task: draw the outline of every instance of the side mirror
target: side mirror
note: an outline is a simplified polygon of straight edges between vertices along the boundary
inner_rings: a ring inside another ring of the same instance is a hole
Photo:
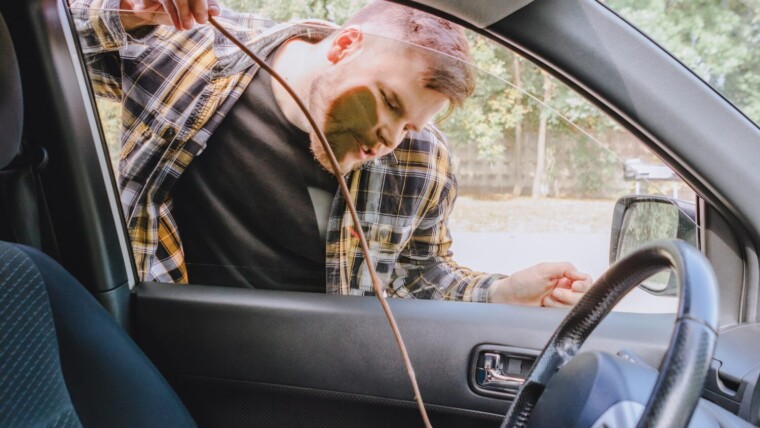
[[[667,239],[681,239],[697,247],[696,207],[694,203],[677,200],[662,196],[644,195],[629,195],[619,199],[614,207],[610,248],[610,264],[635,250],[642,245],[654,240]],[[649,292],[657,295],[674,296],[677,292],[676,277],[668,271],[655,275],[644,282],[639,286]]]

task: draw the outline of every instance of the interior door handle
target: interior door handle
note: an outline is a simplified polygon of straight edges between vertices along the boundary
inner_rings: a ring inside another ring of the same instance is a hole
[[[473,391],[480,395],[503,398],[509,398],[513,397],[526,380],[538,351],[498,345],[478,345],[472,355],[470,377],[470,384]]]
[[[502,359],[502,355],[495,353],[485,353],[483,366],[484,376],[480,385],[485,388],[490,389],[513,391],[517,390],[525,382],[524,378],[508,375],[503,372]]]
[[[483,362],[482,367],[478,367],[477,383],[483,388],[493,390],[508,392],[514,392],[518,390],[520,386],[524,383],[525,379],[517,376],[512,376],[505,374],[501,354],[492,352],[485,352],[483,355]]]

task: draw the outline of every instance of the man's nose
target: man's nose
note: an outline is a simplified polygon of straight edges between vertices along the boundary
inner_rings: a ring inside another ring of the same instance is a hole
[[[406,126],[400,123],[398,124],[390,124],[383,127],[379,127],[377,133],[379,142],[391,149],[395,149],[404,139],[406,132],[405,133]]]

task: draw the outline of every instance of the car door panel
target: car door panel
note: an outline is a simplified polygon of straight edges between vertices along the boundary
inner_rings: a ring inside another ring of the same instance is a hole
[[[193,286],[137,285],[131,303],[135,335],[147,354],[174,385],[201,425],[324,426],[416,426],[421,424],[395,343],[375,299]],[[730,299],[722,298],[722,325],[756,321],[757,311],[757,215],[756,145],[758,131],[722,100],[684,70],[665,73],[676,62],[660,51],[647,59],[624,52],[601,63],[620,64],[617,68],[578,66],[577,51],[608,55],[619,31],[595,2],[535,1],[533,5],[489,28],[532,58],[543,58],[563,79],[584,90],[651,144],[718,208],[709,208],[732,219],[715,224],[716,216],[706,216],[704,249],[716,266],[724,289],[732,288]],[[63,24],[62,1],[41,0],[2,4],[15,39],[29,42],[20,57],[27,110],[26,139],[46,146],[52,161],[42,176],[65,265],[95,293],[113,293],[111,309],[126,327],[127,288],[133,285],[132,265],[115,184],[108,174],[80,58],[73,53],[77,45]],[[468,380],[473,349],[485,343],[538,351],[566,313],[560,310],[446,302],[394,300],[390,303],[396,314],[435,426],[497,426],[509,401],[476,395]],[[612,313],[587,344],[586,349],[631,349],[653,366],[659,361],[671,331],[673,315]],[[590,27],[591,44],[575,43],[576,37],[561,37],[549,30],[562,23],[581,32]],[[674,93],[660,105],[628,96],[627,91],[643,94],[642,85],[651,93]],[[638,80],[627,75],[640,74],[638,67],[646,67],[666,78]],[[716,149],[715,141],[734,141],[732,150]],[[740,346],[729,348],[731,356],[751,355]],[[754,326],[742,339],[749,342],[758,335]],[[628,31],[625,35],[643,42],[641,34]],[[697,102],[677,96],[691,91]],[[605,79],[621,71],[626,79]],[[683,114],[678,126],[673,126],[673,118]]]
[[[359,401],[375,411],[387,407],[401,410],[410,408],[413,420],[418,417],[412,401],[413,393],[391,331],[376,299],[302,293],[201,286],[180,286],[144,284],[137,287],[135,319],[138,341],[147,354],[177,389],[194,414],[209,412],[210,401],[199,397],[207,395],[229,412],[243,412],[218,397],[247,395],[254,401],[236,400],[242,406],[252,406],[257,396],[280,395],[294,402],[317,398],[337,412],[345,403]],[[476,394],[470,386],[472,352],[478,345],[490,344],[526,350],[540,350],[566,314],[566,310],[438,301],[390,300],[413,363],[425,403],[443,414],[457,413],[466,420],[487,421],[506,412],[508,401]],[[657,364],[666,347],[674,319],[673,315],[612,313],[583,349],[631,350],[651,364]]]

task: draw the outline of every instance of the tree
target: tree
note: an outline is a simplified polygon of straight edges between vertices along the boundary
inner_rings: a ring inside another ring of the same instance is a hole
[[[513,155],[514,175],[513,195],[519,196],[522,192],[522,146],[523,142],[522,131],[522,120],[518,120],[515,124],[514,132],[515,140]],[[523,90],[520,59],[517,55],[513,55],[513,72],[515,89],[519,95],[519,97],[516,101],[515,105],[522,104],[522,92]]]
[[[340,24],[344,23],[347,18],[369,2],[369,0],[282,0],[275,1],[271,0],[222,0],[224,6],[237,11],[254,13],[273,20],[282,21],[311,18],[323,19]]]
[[[649,35],[691,68],[703,79],[724,95],[756,123],[760,123],[760,75],[757,71],[760,67],[760,3],[756,0],[606,0],[608,5]]]
[[[547,108],[542,109],[539,123],[537,143],[536,166],[533,182],[532,191],[532,198],[539,198],[543,196],[544,179],[546,159],[546,140],[548,117],[550,113]],[[554,86],[549,75],[543,72],[543,99],[542,97],[543,106],[549,106],[552,99]]]
[[[614,187],[608,181],[617,176],[622,165],[609,149],[610,142],[620,135],[621,128],[587,101],[534,66],[502,47],[473,33],[469,33],[473,66],[478,76],[477,88],[472,97],[441,126],[455,152],[460,148],[475,150],[481,159],[500,160],[512,155],[513,194],[518,195],[523,192],[523,175],[528,176],[526,164],[534,158],[527,153],[535,147],[537,154],[531,194],[538,197],[546,187],[554,190],[552,195],[559,196],[561,188],[573,186],[572,193],[582,195],[614,195]],[[736,104],[754,121],[760,122],[760,48],[760,7],[755,6],[758,0],[602,0],[650,35]],[[356,10],[366,4],[369,0],[224,0],[227,6],[244,11],[251,11],[279,20],[312,17],[342,23]]]

